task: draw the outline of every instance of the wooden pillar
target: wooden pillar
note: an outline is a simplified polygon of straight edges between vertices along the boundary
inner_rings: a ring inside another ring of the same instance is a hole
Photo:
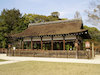
[[[65,50],[65,36],[63,36],[63,50]]]
[[[22,39],[20,39],[20,49],[22,49]]]
[[[93,59],[95,55],[94,48],[94,43],[92,43],[92,57]]]
[[[22,41],[22,49],[24,49],[24,41]]]
[[[83,38],[81,41],[81,50],[83,50]]]
[[[33,41],[32,40],[33,38],[31,36],[31,49],[33,49]]]
[[[43,49],[43,45],[42,36],[41,39],[41,51]]]
[[[78,39],[76,39],[75,42],[76,54],[76,58],[78,58]]]
[[[51,36],[51,50],[53,50],[53,36]]]

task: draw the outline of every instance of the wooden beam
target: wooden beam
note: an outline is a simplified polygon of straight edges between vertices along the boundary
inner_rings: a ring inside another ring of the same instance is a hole
[[[75,41],[76,53],[76,60],[78,57],[78,39],[75,40]]]
[[[63,36],[63,50],[65,50],[65,36]]]
[[[92,58],[94,59],[95,54],[94,49],[94,43],[92,43]]]
[[[33,41],[32,40],[33,38],[31,36],[31,49],[33,49]]]
[[[51,50],[53,50],[53,36],[51,36]]]
[[[42,36],[41,39],[41,51],[43,49],[43,45]]]
[[[20,49],[22,49],[22,39],[20,39]]]
[[[22,49],[24,49],[24,41],[22,39]]]

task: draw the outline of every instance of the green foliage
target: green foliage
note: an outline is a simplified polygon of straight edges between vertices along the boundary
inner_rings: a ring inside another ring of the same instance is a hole
[[[69,50],[70,49],[70,45],[68,43],[65,47],[66,50]]]
[[[43,46],[43,50],[46,50],[45,45],[44,43]]]
[[[59,20],[57,17],[49,16],[40,15],[36,14],[26,14],[22,17],[25,19],[24,22],[25,24],[34,23],[46,22],[51,21]]]
[[[61,18],[61,20],[68,20],[68,18]]]
[[[43,44],[43,50],[48,50],[50,48],[48,44]]]
[[[24,19],[21,14],[19,10],[14,8],[15,9],[9,9],[11,10],[5,9],[3,9],[2,13],[1,11],[0,20],[0,47],[6,48],[5,47],[7,46],[8,40],[6,37],[9,35],[7,34],[13,34],[18,33],[25,29],[26,27],[26,25],[24,23]]]
[[[37,48],[37,44],[35,42],[34,44],[34,48],[36,49]]]
[[[100,32],[97,28],[93,27],[84,26],[85,29],[88,29],[88,31],[92,39],[92,40],[100,42],[100,37],[99,39],[100,35]]]
[[[72,46],[70,45],[69,49],[70,47],[70,50],[72,50]]]
[[[24,49],[31,49],[31,43],[29,42],[24,42]]]
[[[59,18],[51,16],[47,16],[49,22],[50,21],[54,21],[59,20]]]
[[[36,23],[43,22],[47,21],[47,20],[46,16],[34,14],[25,14],[23,17],[25,18],[24,23]]]
[[[60,49],[60,45],[61,44],[57,43],[57,49]]]
[[[60,16],[59,12],[52,12],[51,15],[52,16],[56,18],[59,18],[59,14]]]
[[[15,9],[7,10],[9,9],[4,9],[1,14],[1,17],[2,21],[1,22],[6,24],[4,25],[8,28],[8,32],[11,33],[17,28],[15,27],[19,27],[20,23],[19,25],[19,21],[21,17],[20,11]]]
[[[87,28],[89,33],[91,37],[90,43],[91,41],[95,43],[95,47],[96,46],[100,45],[100,30],[96,29],[98,28],[85,26],[84,27],[86,30]],[[85,46],[85,44],[82,45],[84,46],[83,49]],[[85,41],[85,40],[84,39],[84,41]]]
[[[1,47],[5,48],[6,44],[6,42],[7,38],[4,36],[8,36],[7,35],[8,30],[7,27],[3,26],[6,25],[0,21],[0,49]]]
[[[62,20],[64,19],[59,19],[59,13],[57,12],[53,12],[52,15],[48,16],[41,15],[35,14],[24,14],[22,17],[22,13],[21,15],[20,10],[13,8],[15,9],[9,9],[11,10],[7,9],[3,9],[2,13],[1,11],[0,20],[0,48],[2,48],[3,46],[3,48],[7,47],[7,43],[12,42],[8,40],[10,39],[6,38],[9,34],[10,35],[15,34],[21,32],[27,28],[29,23],[33,23],[46,22],[51,21]]]

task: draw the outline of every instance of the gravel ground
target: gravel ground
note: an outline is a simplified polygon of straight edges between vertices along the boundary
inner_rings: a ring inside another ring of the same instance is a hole
[[[5,64],[13,63],[23,61],[41,61],[54,62],[64,62],[77,63],[82,63],[95,64],[100,64],[100,55],[96,55],[94,59],[79,59],[65,58],[56,58],[42,57],[17,57],[13,56],[15,57],[7,56],[5,55],[7,54],[0,54],[0,59],[8,60],[9,61],[0,62],[0,65]]]

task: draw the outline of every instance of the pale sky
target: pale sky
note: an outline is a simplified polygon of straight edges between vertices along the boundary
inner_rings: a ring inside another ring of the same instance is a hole
[[[29,14],[27,13],[37,14],[46,15],[50,15],[51,12],[58,11],[60,14],[60,18],[64,18],[73,19],[74,17],[75,12],[78,11],[79,11],[82,17],[84,25],[92,26],[86,23],[88,22],[85,21],[86,17],[86,15],[84,11],[87,9],[88,9],[89,5],[89,2],[92,0],[0,0],[0,14],[1,12],[4,8],[10,9],[14,8],[19,9],[22,14],[26,13]]]

